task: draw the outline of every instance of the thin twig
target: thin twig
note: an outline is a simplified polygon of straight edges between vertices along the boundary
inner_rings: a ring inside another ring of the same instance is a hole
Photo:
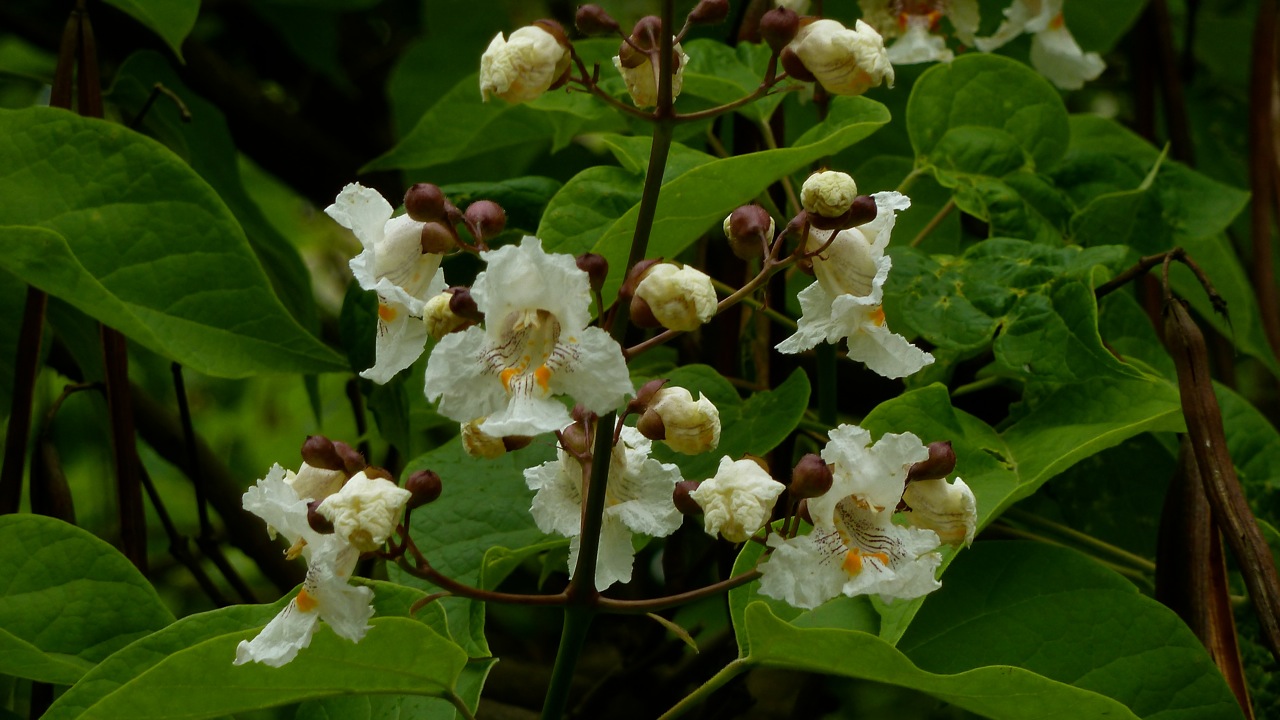
[[[910,247],[918,247],[933,231],[937,229],[954,208],[956,207],[954,198],[950,198],[947,202],[910,243]]]

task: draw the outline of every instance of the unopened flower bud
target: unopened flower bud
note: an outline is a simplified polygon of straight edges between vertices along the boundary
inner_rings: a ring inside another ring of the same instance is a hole
[[[661,327],[661,322],[656,318],[647,302],[643,298],[637,297],[633,297],[630,302],[629,310],[630,320],[635,325],[642,328],[652,328]]]
[[[382,546],[395,529],[402,511],[411,495],[409,491],[396,485],[393,481],[380,477],[371,478],[364,473],[357,473],[343,486],[342,490],[324,500],[317,508],[317,512],[332,522],[336,533],[345,538],[361,552],[370,552]]]
[[[630,39],[634,45],[645,51],[655,50],[659,47],[662,24],[661,18],[655,15],[648,15],[639,19],[633,27]]]
[[[689,21],[694,24],[716,24],[722,22],[727,16],[730,9],[728,0],[701,0],[687,16]]]
[[[482,417],[469,422],[461,424],[461,440],[463,447],[467,454],[473,457],[488,459],[494,459],[506,453],[528,446],[533,439],[525,436],[511,436],[499,437],[491,435],[480,430],[480,426],[486,418]]]
[[[387,469],[376,466],[368,466],[362,471],[367,478],[374,479],[380,479],[388,481],[394,484],[398,481]]]
[[[420,237],[420,246],[423,253],[430,254],[444,254],[453,250],[457,245],[457,237],[454,229],[440,222],[432,221],[424,223]]]
[[[821,171],[811,174],[803,183],[801,191],[801,203],[810,216],[811,224],[819,218],[834,218],[842,215],[848,211],[858,194],[856,184],[852,177],[846,173],[837,171]]]
[[[709,276],[690,266],[680,267],[670,263],[661,263],[652,267],[636,286],[634,298],[645,301],[654,318],[665,328],[681,331],[693,331],[716,315],[717,297]]]
[[[816,78],[808,69],[790,47],[784,47],[779,56],[779,63],[783,69],[787,72],[788,76],[801,82],[816,82]]]
[[[321,435],[313,435],[307,437],[301,448],[301,457],[306,464],[319,469],[335,471],[344,469],[343,460],[335,450],[333,442]]]
[[[406,481],[404,487],[412,494],[405,507],[409,509],[414,509],[435,501],[442,493],[442,482],[438,474],[430,470],[421,470],[413,472]]]
[[[417,183],[407,190],[404,197],[404,203],[408,216],[416,221],[429,223],[446,220],[447,216],[445,209],[446,199],[440,188],[434,184],[426,183]]]
[[[813,525],[813,520],[808,505],[807,499],[801,499],[797,506],[796,514],[799,518],[810,525]]]
[[[304,462],[297,472],[287,471],[285,477],[285,483],[291,487],[297,497],[301,499],[322,500],[341,489],[348,476],[344,470],[329,470],[314,466]]]
[[[340,441],[334,441],[333,444],[337,453],[342,460],[344,472],[350,477],[362,471],[367,465],[364,456],[350,445]]]
[[[750,459],[734,461],[726,457],[721,459],[716,475],[702,483],[689,495],[704,511],[704,528],[710,536],[720,535],[732,543],[745,542],[770,519],[774,503],[785,487]]]
[[[720,438],[721,424],[718,410],[713,403],[700,393],[698,400],[694,401],[689,390],[679,387],[664,387],[655,394],[646,411],[637,422],[637,427],[644,434],[646,425],[653,429],[661,427],[662,437],[645,434],[652,439],[663,440],[671,449],[684,454],[697,454],[716,449]]]
[[[583,253],[575,258],[576,266],[588,275],[590,286],[594,292],[600,292],[608,275],[608,263],[604,256],[594,253]]]
[[[472,322],[481,323],[484,318],[470,292],[470,288],[466,286],[454,286],[445,291],[450,294],[449,309],[457,316]]]
[[[659,67],[652,61],[649,53],[658,49],[661,30],[661,20],[654,16],[648,16],[638,21],[630,37],[631,43],[623,42],[620,46],[618,55],[613,58],[614,64],[622,76],[634,104],[639,108],[651,107],[657,104],[657,96]],[[671,87],[672,99],[677,98],[682,89],[684,69],[689,60],[679,43],[674,43],[670,66],[672,73]]]
[[[488,200],[481,200],[470,204],[464,214],[470,228],[476,236],[476,241],[486,241],[495,237],[502,232],[505,227],[507,220],[506,214],[502,207],[495,202]]]
[[[676,508],[684,515],[699,515],[703,512],[701,506],[691,497],[691,493],[695,491],[700,484],[696,481],[686,481],[677,482],[673,491],[673,501]]]
[[[851,30],[834,20],[821,19],[804,22],[788,46],[827,92],[836,95],[859,95],[883,83],[893,87],[894,71],[882,38],[871,26],[861,20],[857,21],[855,29]]]
[[[509,39],[504,39],[501,33],[494,37],[481,59],[479,82],[483,100],[487,100],[491,94],[508,102],[515,103],[527,102],[537,98],[569,71],[570,55],[561,32],[558,37],[543,26],[527,26],[512,33]]]
[[[907,477],[907,483],[919,481],[938,479],[947,477],[954,469],[956,464],[956,458],[951,441],[938,441],[929,444],[928,449],[929,455],[928,459],[915,463],[910,467]]]
[[[320,534],[332,534],[335,530],[333,523],[327,518],[316,510],[323,500],[313,500],[307,503],[307,521],[312,530]]]
[[[426,302],[423,309],[423,319],[429,335],[434,339],[439,340],[448,334],[468,325],[470,321],[454,313],[451,308],[452,295],[446,291],[435,295]]]
[[[968,486],[958,477],[951,484],[941,478],[909,482],[901,500],[912,510],[906,516],[912,526],[933,530],[943,542],[955,546],[972,544],[977,522],[976,498]]]
[[[601,6],[594,4],[586,4],[578,7],[575,17],[575,27],[585,35],[590,36],[604,35],[615,32],[619,29],[619,25]]]
[[[822,496],[830,490],[833,482],[833,473],[825,461],[818,454],[810,453],[802,457],[793,469],[789,489],[792,496],[799,499],[804,499]]]
[[[775,224],[773,219],[765,209],[758,205],[753,204],[742,206],[734,210],[724,221],[723,228],[733,253],[744,261],[760,256],[767,245],[773,241],[775,233]]]
[[[629,402],[627,408],[627,413],[643,413],[650,405],[653,401],[656,395],[668,381],[666,378],[659,378],[646,382],[636,393],[636,397]]]
[[[792,9],[785,7],[776,7],[763,14],[759,26],[760,36],[774,52],[779,52],[796,38],[799,26],[799,17]]]

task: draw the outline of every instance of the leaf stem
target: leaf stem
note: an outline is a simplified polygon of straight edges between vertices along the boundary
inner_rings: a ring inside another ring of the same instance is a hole
[[[763,314],[767,317],[781,325],[793,330],[798,327],[798,323],[793,319],[769,307],[763,303],[751,297],[743,297],[742,302]],[[725,282],[712,278],[712,284],[718,290],[727,294],[735,293],[737,289]]]
[[[918,247],[928,235],[932,233],[945,219],[956,206],[953,198],[948,201],[911,242],[910,247]]]
[[[751,663],[746,658],[738,658],[728,664],[705,682],[692,693],[681,700],[664,714],[660,716],[657,720],[674,720],[708,699],[711,695],[737,676],[751,667]]]
[[[475,714],[471,712],[470,708],[466,704],[464,700],[454,691],[451,688],[444,697],[458,712],[465,720],[476,720]]]
[[[620,600],[601,597],[598,604],[601,612],[620,614],[643,614],[657,612],[718,594],[748,583],[760,577],[760,570],[752,570],[698,589],[664,597],[642,600]]]

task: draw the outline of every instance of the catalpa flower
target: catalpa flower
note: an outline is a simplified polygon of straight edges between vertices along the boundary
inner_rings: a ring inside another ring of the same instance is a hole
[[[884,251],[890,239],[896,212],[910,207],[910,199],[896,192],[874,193],[878,213],[875,220],[860,226],[840,231],[828,245],[832,231],[810,229],[805,248],[811,253],[827,246],[811,260],[817,280],[798,295],[803,313],[796,333],[776,346],[780,352],[792,354],[807,350],[824,341],[834,343],[847,338],[849,358],[865,363],[870,370],[889,378],[905,377],[933,362],[932,357],[886,327],[882,306],[884,285],[892,263]]]
[[[1002,46],[1024,32],[1033,33],[1030,57],[1033,67],[1061,89],[1081,89],[1085,82],[1098,78],[1105,68],[1105,64],[1097,53],[1084,53],[1065,25],[1063,13],[1064,0],[1014,0],[1013,4],[1004,10],[1005,19],[992,36],[975,40],[976,46],[986,53]]]
[[[894,65],[920,63],[936,61],[949,62],[954,59],[954,54],[947,46],[946,38],[938,33],[940,22],[944,17],[949,20],[958,41],[971,46],[979,26],[979,10],[976,0],[859,0],[864,19],[879,30],[885,38],[897,38],[887,49],[889,59]]]
[[[537,24],[518,29],[506,40],[501,32],[495,36],[482,56],[479,81],[482,98],[486,102],[491,94],[511,103],[529,102],[540,96],[568,72],[571,60],[570,53],[557,35],[564,37],[559,25],[550,21],[540,21],[544,26]]]
[[[928,451],[914,434],[888,434],[872,445],[868,431],[856,426],[842,425],[834,430],[822,456],[832,470],[833,486],[825,495],[807,500],[814,527],[810,534],[788,539],[773,534],[767,542],[774,552],[762,566],[761,593],[801,608],[813,608],[842,593],[849,597],[875,593],[885,600],[917,598],[941,586],[934,576],[942,557],[934,551],[942,542],[933,530],[898,525],[892,521],[911,465],[928,458]]]
[[[303,555],[309,564],[306,578],[297,596],[251,641],[242,641],[238,646],[234,663],[240,665],[253,660],[276,668],[290,662],[302,648],[307,648],[322,619],[342,638],[357,642],[365,636],[373,612],[371,588],[352,586],[348,582],[361,553],[343,535],[317,533],[308,522],[308,502],[324,498],[299,495],[295,488],[309,486],[312,490],[323,485],[298,481],[306,472],[296,475],[275,464],[264,479],[246,491],[243,501],[244,508],[265,520],[272,531],[279,533],[292,543],[288,556]]]
[[[353,182],[345,187],[325,212],[342,226],[353,231],[363,246],[363,251],[349,262],[354,276],[362,289],[376,291],[379,300],[375,365],[359,374],[378,383],[385,383],[398,372],[411,365],[422,354],[427,338],[427,328],[421,319],[425,302],[445,289],[443,273],[439,269],[442,255],[421,252],[421,234],[424,223],[412,220],[408,215],[393,217],[393,207],[376,191]]]
[[[462,423],[485,417],[477,429],[491,436],[533,435],[560,429],[572,423],[567,409],[554,396],[569,395],[594,413],[605,414],[634,392],[620,346],[602,329],[588,326],[590,297],[588,277],[569,255],[544,253],[539,239],[526,236],[519,246],[511,245],[480,255],[489,264],[472,285],[471,296],[485,317],[484,328],[475,326],[445,336],[434,349],[426,372],[425,393],[429,400],[439,400],[439,413]]]
[[[673,501],[673,489],[681,479],[677,466],[660,462],[650,457],[651,442],[633,428],[624,426],[619,442],[612,450],[595,578],[596,590],[604,590],[615,582],[630,582],[635,551],[632,542],[632,532],[657,537],[665,537],[680,527],[682,518]],[[576,567],[580,541],[584,478],[582,465],[561,449],[557,459],[523,471],[528,488],[537,491],[530,510],[540,530],[546,533],[556,533],[571,538],[568,566],[571,576]]]

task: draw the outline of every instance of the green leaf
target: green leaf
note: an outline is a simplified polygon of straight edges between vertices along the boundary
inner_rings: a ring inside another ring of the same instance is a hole
[[[688,96],[704,98],[718,105],[731,103],[755,92],[762,83],[769,54],[767,46],[757,43],[741,43],[735,48],[713,40],[701,38],[681,44],[690,60],[683,74],[682,97]],[[785,96],[780,93],[761,98],[740,108],[737,112],[756,122],[765,122]]]
[[[0,517],[0,629],[0,673],[60,684],[73,684],[86,670],[124,646],[174,621],[153,588],[121,553],[91,534],[65,522],[43,516],[14,514]]]
[[[11,412],[14,366],[20,336],[21,322],[26,304],[27,288],[23,282],[6,271],[0,270],[0,317],[7,318],[6,322],[0,324],[0,419],[7,418]]]
[[[499,203],[507,215],[507,229],[533,234],[549,202],[558,192],[562,186],[560,182],[551,178],[535,176],[526,176],[497,182],[483,182],[459,183],[443,186],[442,190],[456,206],[465,207],[475,201],[485,199]]]
[[[1111,50],[1137,20],[1146,4],[1143,0],[1075,0],[1062,6],[1066,25],[1083,49],[1104,54]]]
[[[936,162],[938,147],[950,153],[962,152],[964,144],[955,138],[943,145],[944,137],[954,128],[973,126],[999,129],[1013,137],[1039,171],[1054,165],[1066,151],[1069,140],[1067,114],[1059,93],[1042,77],[1022,63],[996,55],[970,53],[956,58],[952,63],[935,65],[925,72],[913,87],[907,108],[906,124],[916,156]]]
[[[178,58],[182,60],[181,45],[194,26],[200,7],[200,0],[106,0],[107,3],[119,9],[150,29],[162,38]]]
[[[296,323],[279,303],[236,221],[216,194],[181,160],[155,142],[122,127],[47,107],[0,112],[0,132],[11,141],[0,147],[0,194],[12,200],[0,208],[0,265],[30,283],[60,298],[158,353],[207,375],[241,377],[264,372],[323,372],[343,369],[340,359]]]
[[[551,459],[555,453],[548,444],[536,443],[493,460],[472,458],[464,451],[457,437],[444,445],[412,460],[404,471],[406,475],[421,469],[430,469],[439,474],[444,484],[444,492],[438,500],[413,512],[412,535],[417,546],[436,570],[458,581],[475,586],[480,584],[487,550],[496,546],[516,550],[541,544],[550,538],[538,530],[529,511],[534,494],[525,485],[523,469]],[[447,608],[451,634],[475,658],[489,655],[483,632],[483,604],[459,598],[445,598],[438,601]],[[397,566],[388,566],[388,573],[394,581],[435,591],[435,587],[406,573]]]
[[[797,368],[785,381],[772,390],[756,392],[743,402],[733,386],[711,367],[703,365],[688,365],[660,375],[669,379],[669,385],[686,388],[695,396],[703,393],[714,404],[719,412],[722,427],[720,441],[715,451],[696,455],[686,455],[674,452],[662,442],[653,443],[653,455],[661,461],[678,464],[685,480],[702,480],[714,474],[722,457],[739,458],[746,454],[762,456],[774,448],[797,427],[809,403],[810,387],[807,375]]]
[[[675,257],[704,233],[719,226],[733,209],[750,201],[779,179],[823,157],[833,154],[862,140],[888,121],[888,114],[883,106],[865,98],[838,98],[833,99],[827,120],[802,135],[792,147],[764,151],[714,161],[698,166],[663,185],[647,250],[646,257]],[[620,285],[639,213],[638,203],[603,230],[590,250],[606,257],[610,264],[610,277],[603,290],[606,300],[612,298]],[[550,242],[546,242],[548,252],[572,252]]]
[[[996,720],[1022,720],[1031,717],[1041,720],[1132,720],[1137,717],[1119,703],[1099,694],[1071,687],[1017,667],[982,667],[960,674],[934,674],[920,668],[886,641],[868,633],[832,628],[797,628],[778,619],[760,602],[746,608],[744,618],[743,665],[774,667],[837,675],[901,686],[924,692],[957,706]]]
[[[216,107],[187,88],[165,60],[158,53],[143,51],[131,55],[117,72],[110,98],[131,116],[136,116],[147,102],[157,82],[180,97],[191,112],[189,121],[183,121],[176,108],[164,98],[157,100],[141,123],[145,131],[186,161],[219,195],[235,216],[268,276],[276,294],[299,324],[317,334],[319,323],[309,271],[295,247],[273,227],[242,184],[237,159],[237,149],[222,114]]]
[[[256,636],[258,629],[218,635],[165,657],[86,709],[79,717],[88,720],[115,718],[210,718],[334,695],[359,693],[428,695],[441,698],[451,693],[467,658],[457,645],[423,624],[407,618],[375,617],[365,638],[355,645],[322,626],[303,655],[283,667],[273,668],[251,663],[239,667],[232,664],[238,642]]]
[[[1241,710],[1200,642],[1173,612],[1139,592],[1129,581],[1066,547],[1022,542],[980,543],[960,555],[949,571],[943,587],[930,596],[897,647],[923,671],[951,675],[985,667],[1012,666],[1117,700],[1138,717],[1160,720],[1191,717],[1201,720],[1242,718]]]
[[[531,103],[514,105],[495,98],[486,103],[480,96],[478,74],[472,74],[462,80],[432,106],[398,145],[366,165],[360,172],[401,168],[422,169],[475,156],[490,151],[535,143],[550,143],[553,152],[564,147],[579,133],[623,130],[626,126],[625,120],[614,110],[595,98],[583,93],[549,92]]]

